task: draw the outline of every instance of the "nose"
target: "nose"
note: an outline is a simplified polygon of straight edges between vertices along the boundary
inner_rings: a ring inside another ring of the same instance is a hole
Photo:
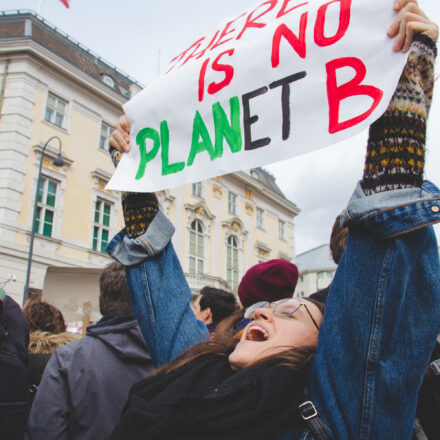
[[[258,319],[266,321],[272,321],[273,317],[273,311],[269,308],[265,307],[267,308],[259,308],[255,311],[254,315],[254,319]]]

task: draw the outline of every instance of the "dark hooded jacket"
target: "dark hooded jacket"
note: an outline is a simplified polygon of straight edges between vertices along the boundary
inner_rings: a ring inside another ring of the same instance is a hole
[[[108,438],[119,419],[131,386],[147,375],[152,368],[152,362],[133,314],[121,312],[112,312],[102,318],[97,325],[87,328],[86,337],[57,349],[48,362],[32,407],[27,426],[27,438],[33,440],[67,439],[72,440],[96,440]]]
[[[4,301],[0,301],[0,439],[19,440],[23,439],[26,413],[27,395],[27,348],[29,337],[29,327],[19,305],[11,298],[11,297],[5,296]]]

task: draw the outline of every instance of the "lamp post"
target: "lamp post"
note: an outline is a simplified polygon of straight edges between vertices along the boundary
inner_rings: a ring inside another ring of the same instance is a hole
[[[66,163],[61,154],[61,139],[57,136],[51,136],[45,143],[42,149],[41,154],[36,188],[35,193],[33,216],[31,229],[29,250],[28,257],[26,277],[25,285],[23,295],[23,306],[27,298],[29,286],[31,267],[32,261],[33,247],[35,231],[37,212],[38,197],[41,179],[41,173],[44,154],[46,148],[53,139],[57,140],[59,144],[59,150],[56,159],[51,163],[57,167],[64,166]]]

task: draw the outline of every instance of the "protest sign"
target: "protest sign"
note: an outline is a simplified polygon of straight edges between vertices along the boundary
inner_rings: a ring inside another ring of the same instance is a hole
[[[407,58],[392,51],[392,41],[385,33],[395,17],[391,0],[271,0],[263,2],[237,17],[227,20],[210,34],[200,38],[173,59],[163,75],[126,104],[124,110],[131,125],[131,152],[124,156],[108,185],[109,189],[133,191],[158,191],[240,170],[268,164],[324,147],[355,135],[376,120],[386,110]]]

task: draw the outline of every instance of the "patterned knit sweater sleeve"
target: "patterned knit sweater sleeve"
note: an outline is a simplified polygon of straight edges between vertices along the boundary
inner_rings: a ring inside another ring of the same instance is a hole
[[[434,79],[434,63],[437,52],[435,43],[426,35],[418,34],[411,47],[408,60],[390,104],[385,112],[370,128],[365,166],[362,184],[365,194],[370,195],[375,193],[389,190],[416,187],[421,187],[423,179],[427,119],[431,105]]]

